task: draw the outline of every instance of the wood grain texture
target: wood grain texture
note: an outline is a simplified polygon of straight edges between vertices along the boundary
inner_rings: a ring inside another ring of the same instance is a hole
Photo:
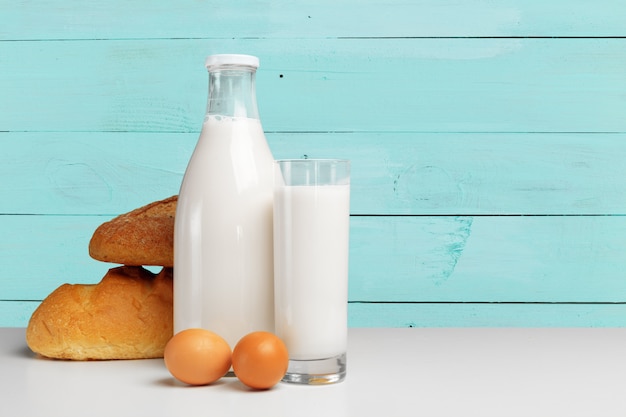
[[[41,300],[63,283],[96,283],[100,281],[108,269],[117,265],[95,261],[88,255],[88,243],[97,226],[111,218],[98,216],[52,216],[2,215],[0,219],[0,228],[3,234],[0,255],[0,263],[2,270],[0,277],[0,300]]]
[[[626,243],[626,216],[574,216],[570,217],[522,216],[473,217],[459,216],[359,216],[351,218],[350,281],[349,301],[379,302],[626,302],[626,257],[622,254]],[[0,228],[11,240],[5,240],[0,252],[2,300],[40,300],[62,283],[97,283],[109,268],[116,265],[91,260],[87,252],[89,238],[98,225],[110,218],[104,216],[0,216]]]
[[[540,216],[458,217],[355,217],[351,221],[350,301],[447,302],[621,302],[626,300],[626,281],[623,273],[626,260],[623,250],[626,245],[626,217],[609,216],[591,217]]]
[[[39,301],[63,282],[97,283],[111,265],[89,259],[86,248],[95,227],[113,216],[176,193],[201,126],[208,88],[203,57],[216,52],[252,53],[262,58],[257,80],[261,115],[274,157],[341,157],[353,160],[350,284],[350,326],[626,326],[626,192],[626,76],[626,3],[618,0],[541,2],[521,0],[328,1],[236,0],[218,5],[207,0],[153,1],[20,1],[0,3],[0,281],[0,326],[23,326]]]
[[[34,310],[39,306],[40,301],[27,301],[5,300],[0,300],[0,327],[26,327]]]
[[[552,303],[540,304],[517,303],[513,304],[501,303],[486,304],[464,303],[349,303],[348,308],[350,327],[623,327],[626,306],[622,304],[556,304]],[[39,306],[39,301],[0,301],[0,326],[5,327],[25,327],[32,313]]]
[[[319,158],[340,157],[352,160],[352,214],[369,215],[409,214],[453,215],[626,214],[626,165],[626,134],[497,134],[411,133],[383,132],[374,133],[268,133],[267,137],[275,158]],[[0,201],[0,213],[99,215],[115,215],[177,193],[188,161],[198,137],[196,133],[92,132],[14,132],[0,134],[3,151],[0,155],[0,186],[5,196]]]
[[[540,2],[529,0],[426,0],[414,1],[390,0],[382,2],[375,0],[308,0],[293,2],[282,0],[265,0],[257,1],[235,0],[218,4],[207,0],[182,0],[175,2],[136,0],[131,2],[118,0],[98,0],[87,2],[76,0],[66,0],[61,3],[52,0],[18,1],[0,3],[0,14],[4,18],[0,29],[0,40],[107,39],[168,38],[272,38],[387,37],[551,36],[624,36],[625,26],[626,6],[621,0],[605,0],[592,2],[580,0]]]
[[[86,41],[0,42],[0,90],[11,99],[1,101],[0,125],[4,131],[88,131],[199,132],[207,95],[207,74],[202,65],[205,55],[223,50],[251,53],[262,57],[258,78],[258,93],[263,124],[266,131],[311,132],[345,131],[497,132],[626,132],[626,89],[624,39],[508,39],[230,39],[206,40],[198,39]]]

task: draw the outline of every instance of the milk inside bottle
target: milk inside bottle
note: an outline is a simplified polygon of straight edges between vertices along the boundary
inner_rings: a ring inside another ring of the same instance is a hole
[[[222,336],[232,348],[243,335],[256,330],[274,331],[272,214],[273,210],[273,158],[263,131],[256,102],[255,77],[259,62],[257,57],[242,55],[212,55],[207,58],[206,65],[209,72],[209,94],[206,115],[200,136],[185,173],[179,195],[175,224],[174,249],[174,332],[194,327],[208,329]]]

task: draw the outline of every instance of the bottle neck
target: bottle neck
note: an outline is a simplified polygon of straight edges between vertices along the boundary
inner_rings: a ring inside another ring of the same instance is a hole
[[[246,68],[221,68],[209,72],[209,90],[206,117],[210,116],[219,115],[229,117],[259,119],[259,115],[256,98],[256,90],[255,79],[256,73],[254,69]]]

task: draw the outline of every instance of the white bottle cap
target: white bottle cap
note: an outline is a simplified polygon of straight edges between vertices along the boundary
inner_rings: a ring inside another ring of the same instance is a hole
[[[213,68],[217,67],[234,65],[237,66],[245,66],[255,68],[255,69],[259,67],[259,58],[255,56],[250,55],[234,54],[218,54],[214,55],[211,55],[207,57],[205,62],[205,66],[209,71]]]

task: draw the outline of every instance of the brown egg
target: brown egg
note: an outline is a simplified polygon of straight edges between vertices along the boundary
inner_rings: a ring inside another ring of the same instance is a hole
[[[283,341],[273,333],[261,331],[257,331],[244,336],[237,344],[233,351],[232,358],[233,369],[235,374],[241,382],[250,387],[256,389],[269,389],[280,381],[286,373],[289,363],[289,357],[287,349]]]
[[[206,385],[216,381],[226,374],[231,366],[231,349],[225,340],[218,335],[205,329],[194,328],[184,330],[173,336],[166,345],[164,355],[165,366],[175,378],[187,384],[194,385]]]

